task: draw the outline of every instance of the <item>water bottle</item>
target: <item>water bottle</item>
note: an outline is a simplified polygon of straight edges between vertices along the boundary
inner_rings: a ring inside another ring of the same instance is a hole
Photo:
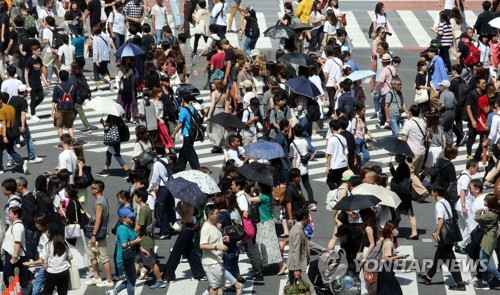
[[[96,240],[95,245],[92,246],[89,240],[88,248],[89,248],[91,252],[97,253],[98,251],[98,247],[97,249],[98,243]]]

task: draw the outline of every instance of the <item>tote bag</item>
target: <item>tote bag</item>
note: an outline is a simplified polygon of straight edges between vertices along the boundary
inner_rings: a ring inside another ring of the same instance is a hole
[[[77,266],[72,266],[69,268],[70,280],[68,288],[70,290],[75,290],[80,289],[81,285],[79,270]]]
[[[440,243],[447,245],[456,243],[462,241],[462,236],[457,221],[450,213],[444,204],[443,204],[449,218],[444,220],[440,233],[439,237],[440,239]]]
[[[242,241],[244,242],[242,243],[247,243],[255,236],[256,232],[255,227],[251,220],[242,216],[242,220],[243,230],[245,233],[245,235]]]

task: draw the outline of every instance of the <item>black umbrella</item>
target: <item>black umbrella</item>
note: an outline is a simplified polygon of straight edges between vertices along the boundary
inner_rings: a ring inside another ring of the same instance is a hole
[[[200,90],[191,84],[183,83],[180,84],[178,84],[178,86],[176,90],[176,96],[178,97],[182,97],[182,95],[186,94],[194,96],[200,95]]]
[[[294,30],[288,26],[279,25],[275,25],[275,26],[270,27],[265,31],[264,32],[264,36],[267,37],[274,39],[279,39],[284,38],[288,39],[292,37],[296,34]]]
[[[373,145],[377,147],[382,148],[389,152],[389,153],[403,155],[413,159],[414,155],[414,154],[409,146],[407,142],[404,141],[392,136],[388,136],[378,140],[378,141],[373,143]]]
[[[202,205],[206,203],[207,199],[206,195],[204,194],[196,183],[187,180],[181,177],[169,180],[165,183],[167,190],[169,190],[173,197],[181,200],[194,206]]]
[[[230,113],[218,113],[206,121],[212,123],[217,124],[225,128],[245,129],[246,127],[245,123],[242,122],[240,118]]]
[[[295,31],[302,31],[311,30],[313,27],[311,25],[302,23],[303,22],[298,22],[300,23],[295,23],[291,25],[291,28]]]
[[[335,205],[333,209],[337,210],[348,211],[352,211],[359,210],[372,207],[378,204],[382,200],[372,195],[351,195],[343,198]]]
[[[316,64],[315,60],[310,57],[309,56],[302,53],[287,53],[279,58],[283,60],[290,63],[299,65],[304,66],[311,66]]]
[[[251,163],[238,168],[237,171],[244,177],[249,180],[253,181],[270,186],[274,186],[276,182],[275,179],[277,176],[275,170],[269,166],[261,163],[255,162]]]

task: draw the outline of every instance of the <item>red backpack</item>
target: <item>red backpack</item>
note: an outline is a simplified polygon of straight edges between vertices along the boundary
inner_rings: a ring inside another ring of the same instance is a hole
[[[466,58],[465,57],[464,63],[467,67],[471,67],[476,65],[479,64],[480,60],[481,51],[474,45],[470,43],[465,43],[463,44],[469,48],[469,53]]]
[[[75,110],[74,101],[72,97],[71,93],[73,89],[73,85],[71,85],[69,92],[65,92],[62,87],[58,85],[57,87],[59,87],[63,93],[62,97],[59,99],[58,104],[58,110],[62,112],[72,112]]]

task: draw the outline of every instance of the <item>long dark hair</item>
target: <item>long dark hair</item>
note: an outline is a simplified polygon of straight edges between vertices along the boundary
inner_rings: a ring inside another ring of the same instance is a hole
[[[376,214],[374,210],[370,208],[366,208],[359,211],[359,213],[363,221],[363,228],[370,227],[375,231],[376,233],[378,224]]]
[[[456,24],[462,24],[463,21],[462,18],[460,11],[458,7],[456,7],[451,10],[451,15],[450,19],[454,18],[456,22]]]
[[[51,176],[49,179],[47,187],[47,192],[50,197],[53,197],[59,193],[61,181],[58,176]]]
[[[62,256],[67,252],[68,252],[68,247],[64,238],[60,232],[59,231],[53,232],[51,230],[49,237],[49,243],[51,242],[54,250],[53,255],[61,257]]]
[[[327,14],[326,15],[328,20],[332,26],[336,26],[338,22],[338,19],[337,19],[334,11],[332,10],[328,10]]]
[[[382,10],[383,6],[384,8],[384,3],[380,2],[378,2],[375,7],[374,13],[375,12],[377,14],[381,14]]]

